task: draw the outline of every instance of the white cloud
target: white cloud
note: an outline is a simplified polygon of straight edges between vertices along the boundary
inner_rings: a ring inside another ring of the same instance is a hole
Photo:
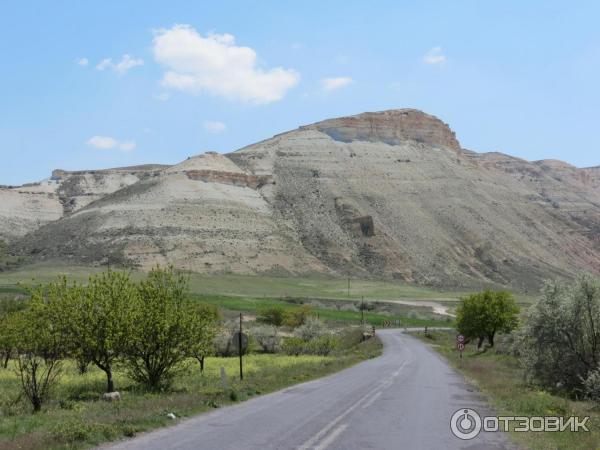
[[[268,103],[280,100],[290,88],[298,83],[300,76],[295,71],[278,67],[270,69],[263,69],[257,65],[257,54],[252,48],[235,45],[235,37],[229,34],[210,34],[203,36],[192,27],[187,25],[176,25],[171,28],[157,31],[153,43],[153,49],[155,60],[166,68],[162,82],[164,86],[196,94],[206,92],[232,100],[240,100],[258,104]]]
[[[81,66],[87,66],[89,64],[89,60],[87,58],[83,57],[76,60],[76,63]]]
[[[322,89],[327,92],[335,90],[349,85],[355,81],[349,77],[336,77],[334,78],[326,78],[321,80]]]
[[[426,53],[423,57],[423,62],[427,64],[434,65],[442,64],[446,61],[446,57],[443,53],[443,48],[438,46],[433,48]]]
[[[226,126],[224,123],[217,121],[205,121],[203,124],[204,129],[209,132],[211,133],[215,133],[215,134],[223,132],[226,130]]]
[[[123,141],[119,141],[111,137],[105,136],[94,136],[86,142],[87,145],[96,149],[107,150],[113,149],[117,149],[126,152],[132,151],[136,148],[136,144],[134,140]]]
[[[111,69],[120,75],[123,75],[133,68],[144,64],[144,60],[137,58],[132,58],[129,54],[124,54],[119,62],[115,63],[109,58],[103,59],[96,67],[97,70],[103,71],[109,69]]]

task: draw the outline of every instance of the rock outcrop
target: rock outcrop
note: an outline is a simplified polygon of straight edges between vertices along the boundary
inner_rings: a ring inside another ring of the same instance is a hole
[[[353,116],[327,120],[299,128],[302,129],[316,129],[328,135],[335,140],[348,143],[355,141],[382,142],[391,145],[398,145],[408,140],[412,140],[429,146],[450,148],[456,152],[460,152],[460,145],[454,133],[447,124],[435,117],[414,109],[401,109],[381,112],[368,112]]]

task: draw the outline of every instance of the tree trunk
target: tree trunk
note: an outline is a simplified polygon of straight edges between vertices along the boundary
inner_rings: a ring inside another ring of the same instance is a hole
[[[488,342],[489,340],[490,347],[494,347],[494,341],[495,333],[491,333],[488,337]]]
[[[198,359],[200,364],[200,371],[202,375],[204,372],[204,367],[205,357],[203,356]]]
[[[114,392],[114,383],[112,375],[112,372],[110,368],[106,368],[108,369],[104,369],[107,379],[107,393]]]
[[[41,410],[42,402],[37,396],[34,396],[32,399],[33,412],[36,413],[40,411]]]
[[[5,357],[3,363],[3,368],[6,369],[7,369],[8,365],[11,355],[11,351],[7,351],[5,355]]]
[[[477,349],[479,350],[481,349],[484,339],[485,338],[481,336],[478,338]]]

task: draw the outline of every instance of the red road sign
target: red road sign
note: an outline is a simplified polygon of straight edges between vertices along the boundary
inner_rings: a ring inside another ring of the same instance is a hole
[[[462,344],[463,343],[465,342],[465,336],[461,334],[458,334],[456,338],[457,342]]]

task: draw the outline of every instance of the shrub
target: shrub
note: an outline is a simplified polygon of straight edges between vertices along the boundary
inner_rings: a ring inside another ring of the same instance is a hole
[[[281,339],[275,326],[268,326],[264,325],[266,326],[261,326],[251,329],[250,334],[254,338],[261,348],[263,352],[268,353],[274,353],[280,348]]]
[[[583,383],[583,386],[586,397],[596,402],[600,402],[600,368],[594,370],[589,373],[587,377]]]
[[[282,349],[287,355],[296,356],[304,353],[306,343],[303,339],[296,337],[289,337],[284,340],[282,345]]]
[[[318,355],[325,356],[329,355],[333,350],[337,349],[340,345],[339,339],[334,336],[329,334],[326,334],[309,341],[305,344],[304,352],[308,354]]]
[[[282,326],[286,318],[286,313],[284,309],[280,306],[273,306],[260,311],[257,317],[257,321],[263,323],[270,325],[277,326],[277,327]]]
[[[303,305],[298,308],[296,308],[286,313],[286,317],[283,324],[292,327],[298,327],[302,325],[306,322],[309,317],[313,317],[313,311],[312,306],[308,305]]]
[[[521,358],[528,376],[545,388],[564,391],[572,395],[578,395],[588,389],[584,384],[585,380],[590,379],[589,384],[595,383],[595,377],[590,378],[599,366],[600,356],[600,280],[584,275],[571,284],[556,282],[550,282],[545,285],[542,297],[528,310],[525,325],[519,334]]]
[[[299,326],[295,331],[295,336],[296,336],[305,341],[308,341],[319,337],[329,332],[324,323],[319,319],[315,317],[309,316],[305,320],[303,325]]]
[[[491,348],[494,346],[494,340],[496,333],[502,332],[507,333],[515,329],[518,323],[518,316],[519,310],[511,294],[505,291],[496,291],[486,290],[486,291],[472,295],[467,298],[461,299],[461,302],[456,311],[456,321],[458,331],[466,337],[470,339],[478,339],[478,348],[480,348],[486,338]]]

